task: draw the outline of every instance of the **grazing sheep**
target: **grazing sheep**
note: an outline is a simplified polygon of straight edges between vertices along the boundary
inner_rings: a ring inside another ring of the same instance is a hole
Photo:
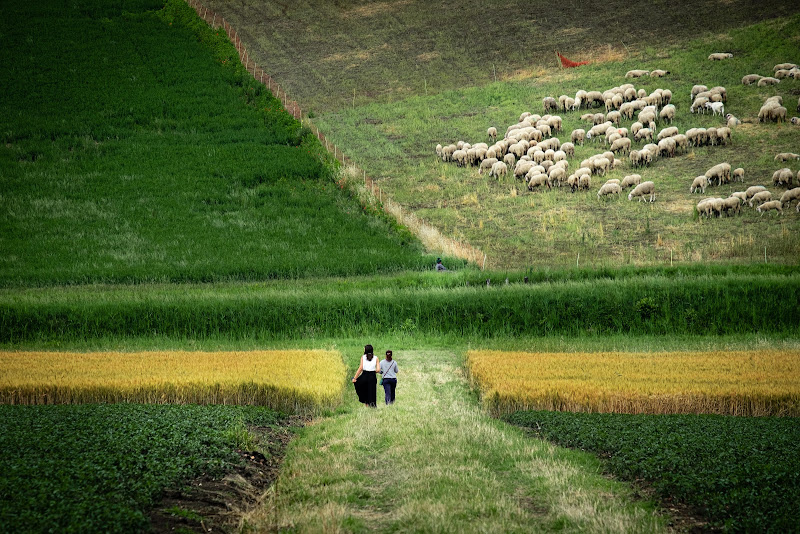
[[[789,70],[783,69],[776,71],[774,77],[778,79],[793,78],[793,72]]]
[[[724,162],[711,167],[705,174],[706,178],[708,178],[711,185],[715,177],[717,180],[717,185],[721,185],[730,181],[731,171],[730,163]]]
[[[551,189],[552,185],[549,177],[545,174],[535,174],[531,175],[527,186],[529,191],[533,191],[533,189],[538,187],[545,186],[549,189]]]
[[[563,150],[559,150],[554,152],[553,156],[552,161],[556,162],[563,161],[567,159],[567,155],[565,151]]]
[[[730,143],[732,136],[732,132],[730,128],[726,126],[727,127],[721,127],[716,129],[718,142],[722,145],[726,145]]]
[[[773,184],[777,186],[791,186],[794,176],[794,174],[792,170],[788,168],[784,168],[777,171],[773,174]]]
[[[579,144],[583,147],[586,134],[586,131],[583,129],[576,129],[572,131],[570,138],[571,142],[575,144]]]
[[[658,142],[657,148],[658,146],[659,155],[670,157],[674,157],[677,145],[674,139],[670,137],[668,137]]]
[[[732,171],[732,181],[734,182],[739,181],[744,184],[744,169],[742,168],[737,168]]]
[[[498,159],[493,157],[491,158],[487,158],[482,161],[479,167],[479,174],[483,174],[484,170],[491,170],[494,164],[498,163]]]
[[[490,140],[494,142],[496,141],[497,137],[497,129],[494,127],[489,127],[487,130],[487,134]]]
[[[631,147],[631,140],[627,138],[621,137],[611,144],[610,151],[616,153],[622,152],[623,153],[630,153]]]
[[[699,215],[704,215],[709,219],[716,211],[719,215],[719,210],[715,210],[715,204],[721,208],[721,204],[723,199],[719,198],[715,198],[706,198],[699,201],[696,208]]]
[[[699,176],[694,179],[690,188],[690,193],[694,193],[698,191],[705,193],[705,189],[708,187],[709,183],[707,176]]]
[[[578,176],[578,181],[577,190],[589,190],[591,186],[591,176],[586,174]]]
[[[721,117],[724,113],[724,104],[721,102],[706,102],[706,108],[712,110],[712,116],[720,115]]]
[[[606,183],[600,188],[597,194],[598,200],[602,197],[615,194],[619,196],[621,192],[621,186],[615,183]]]
[[[554,166],[550,168],[550,172],[548,174],[549,179],[552,184],[560,187],[562,182],[565,182],[567,177],[566,170],[562,166]]]
[[[626,78],[638,78],[644,76],[650,75],[650,71],[644,70],[629,70],[625,75]]]
[[[752,197],[749,201],[749,207],[753,207],[754,202],[757,205],[762,203],[768,201],[772,200],[772,196],[771,192],[767,191],[761,191],[752,196]]]
[[[661,130],[658,134],[656,140],[660,141],[665,138],[670,137],[676,136],[679,132],[678,127],[669,127]]]
[[[639,184],[630,192],[628,196],[628,200],[631,201],[633,197],[637,197],[640,201],[648,195],[650,196],[649,202],[653,202],[655,198],[655,187],[653,181],[647,181]]]
[[[679,134],[672,137],[676,143],[676,150],[679,149],[684,153],[688,151],[689,143],[687,136],[683,134]]]
[[[741,83],[744,85],[751,85],[755,83],[758,83],[762,78],[763,77],[757,74],[750,74],[745,76],[741,79]]]
[[[698,112],[705,113],[706,108],[706,104],[709,103],[709,99],[707,97],[699,96],[694,99],[693,103],[690,107],[690,113],[694,113]]]
[[[551,97],[544,97],[543,100],[543,104],[544,112],[546,113],[549,111],[558,111],[558,103],[555,98]]]
[[[762,214],[767,211],[774,210],[781,214],[783,213],[781,203],[778,199],[773,201],[769,201],[762,204],[757,207],[757,211]]]
[[[660,70],[661,69],[657,69],[650,72],[650,77],[653,78],[658,78],[663,77],[668,74],[670,74],[670,71]]]
[[[796,200],[800,201],[800,186],[792,189],[785,191],[780,198],[781,205],[791,205],[791,201]]]
[[[721,60],[728,59],[733,57],[733,53],[713,53],[708,56],[709,61],[710,60],[716,61]]]
[[[750,199],[754,195],[761,191],[766,191],[766,188],[763,186],[757,185],[759,186],[752,186],[748,188],[745,192],[746,199]]]
[[[536,165],[536,162],[530,161],[520,160],[516,165],[514,171],[514,178],[521,178],[527,174],[530,169]]]
[[[739,191],[741,192],[737,192],[731,193],[731,197],[735,197],[735,198],[739,199],[740,203],[741,204],[745,203],[747,199],[746,194],[744,191]]]
[[[798,67],[798,65],[791,63],[782,63],[774,66],[773,71],[776,72],[779,70],[789,70],[794,69]]]
[[[641,176],[637,174],[631,174],[633,175],[628,175],[624,177],[620,183],[620,187],[624,189],[631,187],[638,186],[641,182]]]
[[[664,106],[659,113],[659,118],[662,120],[671,124],[674,120],[676,111],[675,105],[669,104]]]
[[[742,122],[736,117],[731,114],[727,114],[729,115],[726,115],[727,127],[730,128],[737,126]]]
[[[514,167],[516,163],[516,159],[514,154],[513,153],[509,153],[504,156],[503,161],[504,163],[510,167]]]
[[[561,145],[561,150],[565,153],[567,157],[574,157],[575,153],[575,148],[573,143],[571,142],[566,142]]]
[[[508,168],[506,164],[502,161],[498,161],[492,165],[491,170],[489,176],[499,178],[507,174]]]
[[[734,213],[741,213],[741,204],[739,199],[732,196],[728,198],[721,201],[721,211],[723,211],[730,216],[732,211]]]
[[[775,161],[784,161],[800,159],[800,154],[792,153],[778,153],[774,158]]]
[[[640,141],[644,139],[649,139],[647,140],[653,141],[653,131],[649,128],[641,128],[634,134],[634,138],[636,141]]]
[[[775,85],[780,83],[780,80],[776,78],[772,77],[763,77],[757,82],[757,86],[759,87],[763,87],[769,85]]]

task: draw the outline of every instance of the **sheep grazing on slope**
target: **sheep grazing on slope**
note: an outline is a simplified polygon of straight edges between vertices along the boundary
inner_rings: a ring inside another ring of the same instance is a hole
[[[496,142],[497,136],[497,129],[494,127],[489,127],[487,131],[487,135],[491,141]]]
[[[726,214],[731,215],[731,212],[736,213],[741,213],[741,204],[739,198],[732,196],[723,200],[721,204],[721,208]]]
[[[491,170],[489,174],[490,177],[494,177],[498,178],[507,174],[508,168],[506,164],[502,161],[498,161],[492,165]]]
[[[792,186],[792,182],[794,177],[794,174],[792,170],[788,168],[784,168],[777,171],[773,174],[773,184],[777,186]]]
[[[780,198],[781,206],[786,205],[791,206],[791,201],[795,200],[800,201],[800,186],[792,189],[785,191]],[[800,202],[797,204],[800,205]]]
[[[717,181],[717,185],[721,185],[730,182],[731,174],[731,167],[729,163],[725,162],[716,165],[710,168],[704,175],[709,179],[709,184],[713,184],[715,178]]]
[[[726,124],[728,128],[732,128],[741,124],[741,121],[736,117],[731,114],[727,114],[726,117]]]
[[[551,97],[544,97],[543,100],[543,104],[544,112],[546,113],[549,111],[558,111],[558,103],[555,98]]]
[[[620,185],[612,182],[613,183],[607,183],[602,186],[599,190],[597,194],[598,200],[602,197],[609,196],[615,194],[619,196],[621,189]]]
[[[653,202],[655,198],[655,187],[654,182],[650,181],[646,181],[638,185],[630,192],[628,196],[628,200],[630,201],[635,197],[637,197],[641,203],[643,198],[647,200],[646,198],[649,194],[649,202]]]
[[[676,111],[675,105],[669,104],[664,106],[659,113],[659,118],[662,120],[671,124],[674,120]]]
[[[776,85],[780,83],[780,80],[776,78],[772,77],[763,77],[757,82],[757,86],[760,87],[764,87],[770,85]]]
[[[746,198],[748,199],[752,198],[752,196],[761,191],[765,191],[767,189],[763,186],[759,185],[755,186],[752,186],[748,188],[745,192]]]
[[[784,161],[800,159],[800,154],[792,153],[778,153],[774,158],[775,161]]]
[[[767,191],[760,191],[754,195],[749,201],[749,207],[753,207],[754,202],[757,205],[764,203],[764,202],[772,200],[772,196],[771,192]]]
[[[776,72],[780,70],[790,70],[798,67],[798,65],[791,63],[782,63],[774,66],[773,71]]]
[[[734,182],[739,181],[743,183],[744,183],[744,169],[742,168],[737,168],[733,170],[732,175],[732,181]]]
[[[731,53],[713,53],[708,56],[709,61],[710,60],[716,61],[733,58],[733,54]]]
[[[657,78],[663,77],[664,76],[671,73],[669,72],[671,71],[660,70],[662,69],[657,69],[650,72],[650,77]]]
[[[643,76],[647,76],[650,72],[646,70],[642,70],[638,69],[640,70],[631,70],[626,73],[625,77],[628,78],[638,78]]]
[[[628,175],[624,177],[620,183],[620,187],[624,189],[631,187],[638,186],[641,182],[641,176],[637,174],[631,174],[633,175]]]
[[[498,159],[493,157],[491,158],[487,158],[482,161],[479,167],[479,174],[483,174],[484,170],[491,170],[494,164],[498,163]]]
[[[709,183],[708,178],[704,176],[699,176],[694,179],[690,188],[690,193],[694,193],[698,191],[705,193],[705,189],[708,187]]]
[[[712,110],[712,116],[720,115],[721,117],[724,113],[724,104],[721,102],[706,102],[706,108]]]
[[[762,204],[757,207],[757,211],[763,215],[766,211],[774,210],[781,214],[783,213],[781,204],[779,200],[775,200],[773,201],[769,201]]]
[[[741,79],[741,83],[744,85],[751,85],[758,82],[763,77],[757,74],[748,74],[750,75],[746,75]]]

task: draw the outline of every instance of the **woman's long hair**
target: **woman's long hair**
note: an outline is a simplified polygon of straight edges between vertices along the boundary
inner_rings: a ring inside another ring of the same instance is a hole
[[[386,360],[390,362],[393,360],[392,356],[392,352],[391,350],[387,350],[386,353]]]
[[[369,344],[367,344],[366,346],[365,344],[364,352],[366,356],[367,361],[371,361],[373,356],[373,346]]]

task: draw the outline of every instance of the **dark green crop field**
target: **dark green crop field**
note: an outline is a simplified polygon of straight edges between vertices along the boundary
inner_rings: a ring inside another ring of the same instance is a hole
[[[175,489],[201,475],[218,476],[242,461],[235,449],[247,445],[240,440],[247,435],[247,425],[267,426],[276,424],[281,417],[265,408],[226,406],[118,405],[0,406],[0,473],[0,533],[53,532],[108,532],[123,533],[148,531],[149,525],[148,511],[157,503],[165,489]]]
[[[223,31],[213,31],[185,4],[176,0],[163,7],[163,2],[102,2],[48,3],[4,2],[0,9],[0,78],[3,90],[0,117],[0,286],[109,282],[242,280],[357,274],[428,268],[435,258],[423,256],[415,238],[386,219],[367,212],[335,183],[330,159],[313,136],[281,108],[279,101],[247,74]]]
[[[599,453],[606,458],[607,470],[628,480],[642,479],[653,485],[658,494],[695,507],[711,521],[711,525],[729,532],[797,532],[798,506],[800,499],[800,427],[797,418],[759,418],[718,416],[597,414],[554,412],[517,412],[507,418],[509,422],[528,428],[538,435],[563,445]]]

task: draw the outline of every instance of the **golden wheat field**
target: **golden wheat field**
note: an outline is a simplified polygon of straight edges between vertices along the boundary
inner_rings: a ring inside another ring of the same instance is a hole
[[[467,355],[467,366],[474,385],[480,389],[484,404],[489,411],[498,415],[520,410],[555,410],[562,411],[669,414],[706,413],[749,416],[800,416],[800,351],[758,351],[735,352],[587,353],[545,353],[482,351],[470,351]]]
[[[79,353],[53,352],[0,352],[0,404],[52,404],[109,402],[226,404],[262,405],[292,413],[305,413],[334,406],[342,399],[345,368],[339,352],[318,350],[289,350],[285,351],[211,352],[192,352],[176,351],[127,353],[119,352]]]

